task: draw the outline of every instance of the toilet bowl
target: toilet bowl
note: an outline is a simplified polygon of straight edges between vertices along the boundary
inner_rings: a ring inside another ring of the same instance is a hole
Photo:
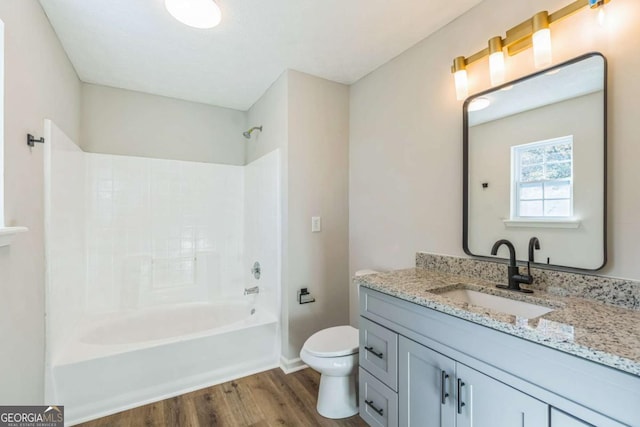
[[[347,325],[328,328],[317,332],[307,339],[303,346],[300,355],[301,360],[307,365],[321,374],[318,396],[317,407],[318,413],[327,418],[336,419],[349,417],[358,413],[357,389],[357,380],[359,341],[359,330],[351,326]],[[372,270],[363,270],[355,272],[355,276],[378,273]]]
[[[304,363],[321,374],[317,405],[317,410],[319,414],[327,418],[337,419],[349,417],[358,413],[358,406],[356,396],[356,373],[358,364],[359,331],[351,326],[339,326],[322,330],[311,336],[305,343],[299,355]]]

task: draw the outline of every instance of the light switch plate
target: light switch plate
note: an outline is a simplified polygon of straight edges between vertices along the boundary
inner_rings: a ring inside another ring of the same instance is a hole
[[[320,232],[321,230],[321,217],[317,216],[313,216],[311,220],[311,231],[314,232]]]

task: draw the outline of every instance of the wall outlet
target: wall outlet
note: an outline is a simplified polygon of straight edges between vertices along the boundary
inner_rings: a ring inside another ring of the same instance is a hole
[[[311,220],[311,231],[314,232],[320,232],[321,230],[321,217],[317,216],[313,216]]]

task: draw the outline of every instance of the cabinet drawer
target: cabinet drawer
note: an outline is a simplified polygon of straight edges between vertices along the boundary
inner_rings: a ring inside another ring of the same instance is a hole
[[[361,367],[359,370],[359,412],[361,417],[372,427],[398,427],[398,398],[396,393]]]
[[[360,339],[359,360],[360,366],[364,368],[392,389],[397,392],[397,363],[398,341],[398,334],[364,318],[360,318]]]
[[[551,427],[591,427],[591,425],[581,421],[554,408],[551,408]]]

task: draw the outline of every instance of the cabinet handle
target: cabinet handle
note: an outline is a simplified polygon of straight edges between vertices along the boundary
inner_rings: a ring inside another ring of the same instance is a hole
[[[376,408],[373,404],[373,401],[371,400],[367,401],[366,399],[365,402],[369,407],[370,407],[376,412],[380,415],[383,416],[383,409]]]
[[[449,377],[449,376],[443,369],[441,372],[441,403],[443,406],[446,402],[446,398],[450,396],[449,395],[446,391],[446,385],[447,381],[446,381]]]
[[[377,357],[381,359],[383,359],[383,353],[381,352],[376,352],[373,348],[372,346],[368,347],[364,347],[366,351],[370,352],[371,353]]]
[[[465,404],[462,400],[462,396],[461,391],[465,384],[461,379],[457,379],[457,389],[458,401],[457,410],[458,414],[462,414],[462,409],[465,405]]]

